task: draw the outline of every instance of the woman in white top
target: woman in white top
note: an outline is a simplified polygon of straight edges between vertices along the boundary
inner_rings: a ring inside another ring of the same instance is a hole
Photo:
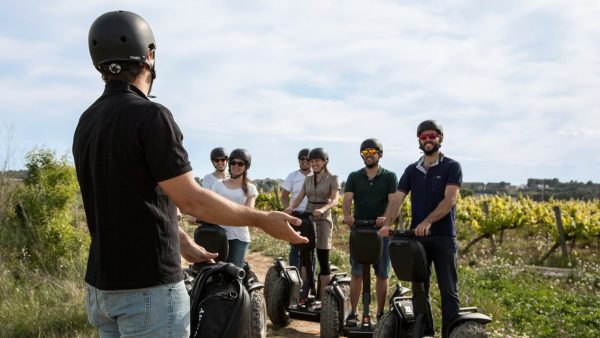
[[[247,176],[247,172],[251,164],[251,156],[247,149],[234,149],[229,156],[229,178],[222,181],[215,182],[212,186],[212,190],[222,196],[234,202],[254,208],[255,203],[258,193],[256,186],[250,183]],[[237,227],[221,225],[226,230],[229,246],[229,252],[227,261],[241,268],[243,267],[246,254],[250,241],[250,235],[247,226]]]
[[[228,178],[230,176],[224,171],[227,165],[228,157],[225,149],[221,147],[217,147],[212,150],[210,154],[210,158],[213,165],[215,169],[215,171],[205,176],[202,181],[202,187],[203,187],[209,190],[213,190],[212,187],[217,181],[222,181]]]

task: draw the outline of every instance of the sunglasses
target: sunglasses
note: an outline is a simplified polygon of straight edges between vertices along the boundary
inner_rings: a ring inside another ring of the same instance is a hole
[[[368,148],[370,149],[364,149],[360,151],[360,153],[362,156],[371,155],[379,154],[380,153],[379,150],[372,148]]]
[[[298,160],[301,161],[308,161],[308,157],[299,157]]]
[[[241,161],[231,161],[229,162],[230,166],[236,166],[243,167],[245,166],[245,162]]]
[[[433,132],[431,133],[422,133],[418,136],[420,140],[425,140],[430,139],[428,140],[433,140],[439,137],[440,135],[437,133]]]
[[[227,160],[227,158],[217,158],[212,161],[214,162],[226,162]]]

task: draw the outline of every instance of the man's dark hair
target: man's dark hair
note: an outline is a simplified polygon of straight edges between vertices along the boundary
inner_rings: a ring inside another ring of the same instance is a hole
[[[106,82],[114,81],[118,81],[133,82],[138,76],[142,71],[144,67],[144,63],[142,63],[131,61],[124,61],[120,62],[110,63],[99,65],[98,69],[102,76],[102,79]]]

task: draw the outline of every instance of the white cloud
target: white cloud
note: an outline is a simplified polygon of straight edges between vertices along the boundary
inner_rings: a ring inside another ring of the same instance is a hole
[[[396,2],[288,1],[228,2],[182,1],[167,3],[100,1],[82,3],[66,0],[46,6],[33,6],[29,2],[10,3],[5,11],[14,14],[0,30],[0,47],[11,52],[0,55],[0,101],[12,114],[2,113],[0,120],[15,126],[15,140],[24,140],[43,111],[42,124],[62,124],[61,131],[102,92],[100,78],[91,67],[87,53],[87,32],[92,21],[102,12],[119,8],[141,13],[152,25],[158,43],[157,62],[158,78],[153,90],[159,101],[171,109],[186,135],[186,144],[197,167],[207,171],[206,155],[212,146],[223,144],[250,148],[259,160],[279,159],[276,167],[256,162],[254,177],[283,177],[294,165],[295,152],[303,145],[328,147],[336,160],[332,164],[343,176],[360,164],[355,149],[364,137],[381,137],[386,149],[385,164],[398,171],[418,156],[414,131],[422,118],[440,119],[448,132],[443,150],[464,162],[465,179],[523,182],[527,177],[547,177],[560,174],[560,179],[600,180],[600,176],[576,160],[600,152],[600,145],[594,140],[600,132],[600,110],[596,92],[600,76],[599,3],[586,1],[505,1],[492,4],[468,1]],[[45,139],[61,148],[70,142],[71,135],[59,135],[42,125],[35,130],[37,142]]]

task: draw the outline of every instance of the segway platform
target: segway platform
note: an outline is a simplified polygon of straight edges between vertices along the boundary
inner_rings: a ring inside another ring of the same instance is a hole
[[[371,338],[373,335],[373,326],[364,327],[360,325],[354,327],[343,326],[343,334],[345,337],[354,338],[363,338],[361,337],[367,338],[365,337]]]

